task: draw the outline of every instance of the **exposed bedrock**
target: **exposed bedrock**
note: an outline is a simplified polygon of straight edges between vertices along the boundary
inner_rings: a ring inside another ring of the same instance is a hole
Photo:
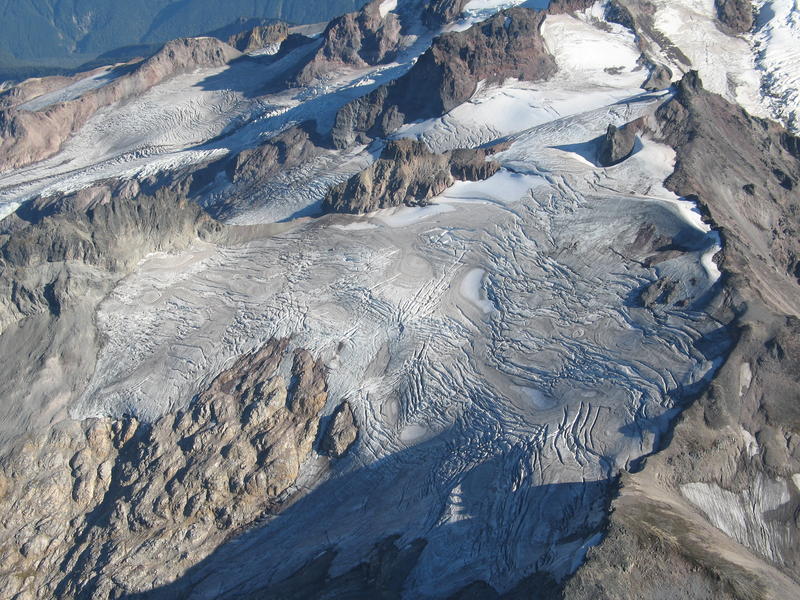
[[[266,514],[276,513],[290,496],[302,465],[310,456],[327,396],[326,369],[305,350],[289,351],[287,339],[269,341],[259,349],[240,357],[230,368],[222,372],[184,409],[147,424],[132,418],[65,421],[50,430],[22,439],[0,459],[0,557],[0,594],[5,598],[48,598],[117,597],[126,592],[148,590],[173,580],[224,541],[231,533]],[[289,360],[291,379],[282,378],[282,364]]]
[[[38,111],[30,111],[15,107],[0,111],[0,172],[24,166],[51,156],[57,152],[65,141],[82,127],[95,112],[101,108],[141,94],[165,79],[195,68],[222,66],[240,55],[239,51],[214,38],[188,38],[170,41],[157,53],[137,66],[132,72],[122,75],[105,85],[85,93],[76,99],[52,104]]]
[[[639,119],[619,127],[609,124],[606,134],[601,138],[600,147],[598,153],[598,160],[599,164],[606,167],[615,165],[621,162],[627,158],[633,153],[638,134],[644,126],[644,119]]]
[[[564,595],[570,598],[611,598],[641,594],[647,597],[686,597],[784,598],[800,596],[797,574],[800,569],[800,491],[798,477],[800,465],[800,307],[796,275],[798,198],[785,183],[797,181],[800,168],[793,137],[780,126],[754,117],[703,88],[696,73],[688,73],[679,84],[677,94],[657,111],[662,137],[677,149],[677,165],[666,185],[680,195],[694,195],[725,240],[722,281],[727,305],[735,316],[736,343],[709,386],[679,420],[667,447],[648,459],[642,471],[624,476],[605,541],[589,552],[588,561],[568,584]]]
[[[275,21],[275,22],[256,26],[252,28],[233,35],[227,41],[227,43],[241,52],[249,52],[262,49],[266,49],[275,52],[280,46],[289,36],[289,28],[288,24],[282,21]]]
[[[646,91],[657,91],[665,89],[671,86],[672,80],[672,71],[667,67],[663,65],[657,65],[653,64],[650,69],[650,73],[647,79],[642,86]]]
[[[751,0],[715,0],[715,6],[719,21],[736,33],[746,33],[753,27],[754,21],[754,8]]]
[[[193,179],[189,177],[171,185],[158,185],[152,190],[134,180],[113,180],[97,184],[73,193],[34,199],[1,222],[0,238],[0,331],[22,318],[42,313],[58,316],[65,308],[83,300],[89,291],[101,294],[112,281],[122,277],[149,252],[179,250],[200,239],[215,239],[224,227],[187,198]]]
[[[555,73],[557,64],[546,48],[539,30],[546,13],[522,8],[514,8],[502,12],[463,32],[447,33],[437,38],[406,75],[347,104],[338,112],[332,134],[333,143],[338,147],[347,147],[355,143],[365,143],[373,138],[386,136],[405,122],[441,116],[470,98],[476,92],[478,81],[497,82],[512,77],[524,80],[536,80],[547,79]],[[426,89],[426,94],[420,94],[419,89]]]
[[[308,121],[287,129],[257,147],[244,150],[233,157],[227,167],[227,173],[230,180],[234,183],[241,183],[259,181],[274,175],[284,170],[293,168],[311,159],[322,151],[322,139],[316,134],[316,124],[312,121]]]
[[[367,4],[358,12],[346,14],[331,21],[323,34],[322,44],[311,60],[293,78],[292,84],[305,85],[322,75],[340,66],[363,67],[383,63],[393,58],[401,45],[401,24],[396,14],[390,12],[383,16],[380,10],[381,0],[373,0]]]
[[[431,0],[426,7],[423,16],[423,22],[428,26],[432,28],[439,27],[456,19],[463,11],[469,0]]]
[[[330,211],[361,214],[379,209],[407,205],[424,205],[432,198],[442,193],[457,180],[475,181],[485,179],[497,172],[499,164],[485,160],[488,153],[484,150],[457,150],[440,154],[431,153],[423,142],[402,139],[388,142],[379,159],[373,165],[330,190],[323,201],[323,208]]]
[[[325,431],[320,443],[320,450],[322,454],[337,458],[343,456],[355,442],[358,435],[358,431],[353,411],[349,402],[344,401],[334,410],[327,428]]]
[[[704,90],[697,72],[690,72],[678,83],[676,96],[658,110],[657,115],[664,141],[677,149],[676,169],[665,185],[681,196],[697,196],[706,208],[725,239],[725,264],[751,282],[750,288],[769,305],[786,314],[797,314],[795,288],[800,267],[800,241],[797,216],[800,212],[800,198],[797,193],[800,177],[800,159],[797,153],[798,139],[777,123],[750,116],[746,111]]]

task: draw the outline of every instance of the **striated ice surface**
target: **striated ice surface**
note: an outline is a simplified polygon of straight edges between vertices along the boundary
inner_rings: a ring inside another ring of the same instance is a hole
[[[713,357],[699,352],[697,342],[719,326],[690,301],[684,308],[641,309],[634,300],[640,288],[665,273],[678,282],[690,297],[701,297],[713,283],[700,262],[702,248],[646,269],[634,243],[645,223],[667,236],[702,235],[661,185],[674,157],[645,139],[644,149],[613,169],[598,168],[576,151],[600,134],[615,106],[521,131],[510,148],[496,157],[507,168],[487,182],[458,184],[429,207],[381,211],[363,217],[331,216],[299,223],[285,234],[235,247],[201,247],[183,256],[152,256],[104,302],[96,319],[106,342],[91,385],[72,413],[76,416],[133,413],[148,419],[187,402],[209,377],[268,338],[282,336],[322,357],[329,366],[330,409],[346,398],[353,407],[362,433],[356,451],[330,474],[307,473],[307,494],[279,517],[255,529],[210,559],[192,597],[215,597],[257,568],[262,582],[283,578],[333,541],[339,549],[333,572],[343,571],[363,559],[374,542],[395,531],[406,541],[422,536],[429,540],[406,594],[411,599],[443,593],[442,580],[455,588],[480,578],[507,590],[521,571],[546,570],[560,578],[573,570],[596,539],[605,513],[605,493],[612,477],[650,451],[685,397],[714,371]],[[657,103],[633,102],[642,113]],[[269,546],[268,557],[253,550]]]

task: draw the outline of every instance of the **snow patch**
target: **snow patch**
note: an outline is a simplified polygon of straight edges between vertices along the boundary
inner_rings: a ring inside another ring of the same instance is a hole
[[[478,268],[474,268],[467,273],[462,280],[459,288],[461,295],[484,313],[489,313],[496,308],[493,303],[487,299],[486,295],[483,288],[483,283],[486,272],[482,269]]]
[[[391,12],[397,9],[398,0],[383,0],[379,7],[379,12],[382,18],[384,18]]]

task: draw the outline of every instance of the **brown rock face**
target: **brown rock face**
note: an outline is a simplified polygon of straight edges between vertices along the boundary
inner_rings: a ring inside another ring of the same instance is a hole
[[[638,133],[641,129],[643,125],[643,120],[637,120],[618,128],[613,125],[609,125],[606,133],[601,140],[598,156],[598,160],[599,164],[606,167],[615,165],[621,162],[630,156],[633,152]]]
[[[462,13],[464,8],[469,0],[432,0],[427,6],[423,15],[423,22],[429,27],[434,28],[453,21]]]
[[[148,590],[171,581],[208,554],[230,534],[267,512],[278,511],[283,497],[296,480],[303,462],[310,456],[327,396],[324,366],[302,349],[294,353],[291,382],[284,381],[277,371],[287,356],[288,340],[273,340],[257,351],[240,357],[231,368],[219,374],[189,407],[147,425],[132,419],[65,422],[43,436],[21,440],[14,450],[0,459],[0,556],[4,557],[0,577],[0,595],[7,599],[23,593],[32,598],[118,597],[122,593]]]
[[[441,116],[470,98],[476,90],[478,81],[500,82],[507,78],[526,80],[547,79],[555,73],[557,65],[545,46],[539,30],[546,13],[521,8],[504,11],[464,32],[447,33],[436,39],[431,48],[422,55],[412,69],[403,77],[345,105],[338,113],[332,135],[336,147],[346,147],[355,143],[362,143],[376,137],[384,137],[405,122]],[[426,94],[420,94],[419,89],[426,89]]]
[[[719,21],[737,33],[744,33],[750,30],[753,26],[753,6],[750,0],[715,0],[715,5]]]
[[[345,401],[337,407],[331,417],[330,423],[320,444],[320,450],[325,454],[334,458],[338,458],[344,455],[355,442],[358,435],[358,430],[353,412],[349,403]]]
[[[300,71],[293,79],[292,84],[305,85],[322,75],[340,66],[363,67],[379,64],[392,59],[400,46],[401,36],[401,26],[396,14],[390,13],[383,18],[380,13],[381,0],[373,0],[359,12],[346,14],[331,21],[324,33],[322,45],[311,60]]]
[[[422,142],[402,139],[388,142],[379,160],[365,170],[331,189],[323,202],[323,207],[329,211],[361,214],[379,209],[407,205],[424,205],[432,198],[440,194],[458,179],[473,181],[488,178],[500,169],[497,163],[486,161],[487,153],[483,150],[458,150],[441,154],[432,154]]]
[[[105,106],[141,94],[163,80],[190,69],[223,65],[241,55],[237,50],[214,38],[189,38],[171,41],[156,54],[143,62],[134,71],[115,80],[104,86],[88,92],[74,100],[58,103],[35,112],[10,108],[0,111],[0,172],[24,166],[51,156],[58,152],[64,142],[80,129],[96,111]]]
[[[259,147],[245,150],[236,155],[228,167],[228,175],[232,182],[237,183],[248,181],[257,181],[274,175],[283,170],[297,166],[309,160],[321,152],[321,141],[316,132],[315,122],[306,122],[296,126],[292,127],[275,136]]]
[[[284,22],[279,21],[266,25],[260,25],[248,30],[232,36],[228,39],[227,43],[241,52],[249,52],[273,46],[278,46],[289,37],[289,26]]]

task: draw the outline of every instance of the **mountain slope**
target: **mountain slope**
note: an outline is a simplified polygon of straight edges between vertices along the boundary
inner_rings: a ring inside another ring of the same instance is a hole
[[[153,62],[22,84],[2,95],[4,119],[71,126],[54,149],[11,165],[0,176],[0,289],[2,361],[0,451],[0,590],[10,598],[523,598],[664,597],[781,598],[799,596],[797,555],[798,443],[796,190],[800,179],[800,145],[785,112],[775,112],[753,39],[712,3],[561,0],[539,12],[493,0],[377,1],[332,21],[315,39],[296,35],[241,55],[220,41],[201,38],[168,43]],[[83,119],[64,119],[60,111],[91,105]],[[692,31],[674,26],[677,17],[693,21]]]

